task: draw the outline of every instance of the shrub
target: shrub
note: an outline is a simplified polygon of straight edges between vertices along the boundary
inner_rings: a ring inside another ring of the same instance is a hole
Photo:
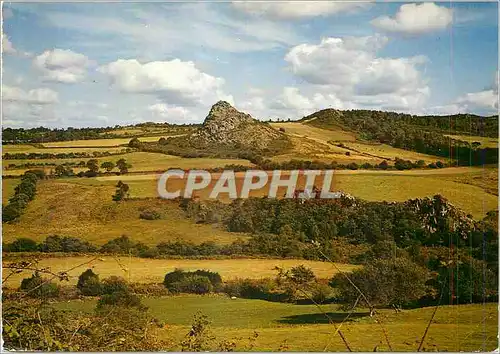
[[[185,277],[185,273],[183,270],[179,269],[175,269],[174,271],[166,274],[164,278],[164,283],[163,281],[164,286],[170,290],[173,289],[173,284],[180,281],[181,280]]]
[[[166,274],[163,283],[165,287],[172,291],[176,291],[175,287],[177,283],[182,282],[185,278],[195,276],[200,277],[204,277],[208,279],[210,283],[212,288],[218,288],[222,283],[222,279],[220,275],[216,272],[212,272],[207,270],[197,270],[193,272],[185,272],[180,269],[175,269],[174,271]]]
[[[408,305],[424,296],[427,290],[426,283],[428,279],[428,271],[406,258],[395,258],[376,260],[367,264],[363,268],[352,272],[350,276],[351,281],[362,291],[372,306],[403,306]],[[359,296],[359,292],[352,285],[342,274],[337,274],[330,283],[331,286],[337,286],[340,293],[340,297],[347,302],[346,307],[350,307],[356,300]]]
[[[261,279],[257,280],[251,279],[238,279],[230,282],[226,282],[224,286],[224,292],[231,296],[236,296],[244,298],[253,299],[269,299],[271,291],[275,288],[275,283],[270,279]]]
[[[31,297],[40,298],[44,299],[47,298],[56,297],[59,293],[59,288],[56,284],[52,283],[46,279],[43,279],[37,272],[31,276],[33,277],[23,279],[21,283],[20,289],[26,292]]]
[[[155,220],[160,219],[161,215],[156,211],[152,210],[146,210],[142,212],[141,212],[139,217],[141,218],[139,219],[150,220]]]
[[[131,308],[129,307],[134,307],[142,309],[145,309],[141,302],[141,299],[137,296],[128,291],[118,291],[111,293],[102,295],[97,304],[97,310],[104,308],[107,304],[107,306],[117,306]]]
[[[331,297],[332,293],[332,288],[326,284],[317,283],[313,288],[311,295],[313,301],[320,304],[325,302]]]
[[[38,245],[34,240],[27,238],[20,238],[13,241],[14,242],[8,244],[4,247],[4,251],[11,252],[35,252],[39,250],[39,246]]]
[[[82,295],[89,296],[96,296],[100,295],[102,291],[102,287],[98,275],[94,273],[91,269],[88,269],[80,275],[78,280],[77,287]]]
[[[213,286],[209,278],[205,276],[195,275],[188,275],[179,281],[172,284],[173,291],[178,292],[185,293],[204,294],[209,293],[213,290]]]
[[[102,293],[105,294],[111,294],[115,292],[129,292],[130,289],[126,281],[126,280],[121,277],[115,276],[111,276],[111,277],[104,279],[102,283]]]

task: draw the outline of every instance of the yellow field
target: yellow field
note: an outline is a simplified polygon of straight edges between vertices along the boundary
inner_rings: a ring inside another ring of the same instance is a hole
[[[115,190],[116,182],[106,185],[86,185],[64,182],[60,180],[39,181],[37,188],[37,196],[27,207],[25,212],[16,223],[3,225],[2,236],[5,243],[20,237],[27,237],[40,241],[44,240],[46,236],[51,235],[73,236],[85,239],[95,244],[101,244],[125,234],[131,238],[145,243],[149,245],[155,245],[162,241],[181,239],[197,243],[208,241],[213,241],[219,244],[226,244],[231,243],[238,238],[247,238],[244,234],[226,232],[215,226],[203,224],[197,224],[186,218],[176,202],[157,199],[151,200],[132,200],[117,203],[111,200]],[[160,220],[139,220],[140,211],[145,209],[153,209],[164,215]],[[135,189],[134,185],[130,184],[131,190]],[[76,178],[72,180],[85,180],[82,178]]]
[[[278,162],[284,162],[292,159],[307,160],[316,160],[324,162],[330,162],[335,161],[341,164],[348,164],[354,162],[358,164],[368,163],[377,164],[387,159],[394,161],[396,157],[414,161],[423,160],[428,163],[446,159],[433,156],[396,148],[390,146],[385,144],[368,144],[356,140],[356,136],[352,133],[341,130],[335,130],[323,129],[308,125],[294,122],[288,122],[286,123],[270,123],[275,129],[284,128],[293,145],[292,151],[282,155],[274,156],[272,160]],[[342,143],[345,147],[335,145]]]
[[[485,148],[489,147],[492,148],[498,148],[498,138],[484,137],[478,136],[456,135],[444,135],[453,139],[467,142],[470,144],[474,142],[478,142],[480,143],[480,147]]]
[[[24,145],[21,144],[17,145],[2,145],[2,154],[9,153],[68,153],[84,152],[88,153],[99,152],[105,152],[116,153],[125,151],[125,147],[97,147],[75,148],[62,147],[58,148],[47,148],[37,147],[30,145]],[[4,164],[7,161],[7,165],[9,160],[4,160],[3,159]]]
[[[300,123],[294,122],[283,122],[281,123],[272,123],[270,125],[276,129],[283,128],[285,129],[285,134],[301,137],[305,137],[325,142],[332,140],[335,141],[355,141],[356,139],[355,135],[349,132],[344,131],[339,129],[338,131],[330,130],[323,129]]]
[[[431,197],[436,194],[440,194],[447,198],[451,203],[478,218],[484,217],[488,211],[497,209],[498,203],[498,197],[492,193],[497,185],[492,177],[499,171],[495,168],[486,169],[478,168],[461,167],[429,170],[391,171],[349,170],[341,170],[335,171],[332,189],[345,192],[360,198],[372,201],[403,201],[414,198]],[[157,174],[146,174],[138,175],[99,177],[95,179],[72,179],[67,181],[78,184],[112,186],[120,179],[130,185],[132,197],[157,197]],[[169,188],[182,188],[183,182],[172,178]],[[240,190],[243,177],[243,173],[237,173],[237,189]],[[267,194],[267,189],[263,188],[250,195],[260,196]],[[197,194],[202,198],[207,196],[210,190]],[[484,174],[489,173],[489,178]]]
[[[435,156],[420,153],[397,148],[384,144],[365,144],[358,142],[348,142],[343,144],[349,148],[355,150],[360,153],[371,156],[379,158],[395,160],[396,157],[402,159],[414,161],[422,160],[426,162],[426,164],[438,161],[446,161],[446,158],[442,158]]]
[[[14,195],[14,190],[17,185],[18,185],[20,180],[16,178],[11,178],[13,179],[3,179],[2,182],[2,203],[7,203],[9,198]]]
[[[157,171],[164,171],[170,168],[193,169],[193,168],[208,169],[218,167],[223,167],[229,164],[234,164],[248,166],[254,166],[248,160],[238,159],[195,158],[186,158],[158,153],[138,152],[124,154],[97,158],[99,165],[103,162],[108,161],[115,162],[123,157],[132,166],[129,170],[130,172]],[[91,158],[76,158],[72,159],[54,159],[32,160],[4,160],[4,168],[10,163],[21,164],[30,162],[41,163],[46,163],[61,164],[69,162],[79,163],[81,161],[87,161]],[[3,169],[3,175],[21,175],[28,169]],[[81,168],[73,167],[74,173],[87,170],[86,168]],[[33,167],[39,169],[43,168],[48,172],[55,167]],[[112,171],[118,171],[116,168]]]
[[[131,138],[116,138],[114,139],[102,139],[80,140],[67,141],[55,142],[43,143],[42,146],[49,148],[79,147],[91,147],[95,146],[102,147],[114,147],[119,146],[126,145],[130,142]],[[145,136],[137,138],[142,142],[155,142],[159,140],[162,136]],[[165,134],[164,137],[173,136],[180,136],[183,134],[177,135],[171,135]]]
[[[290,268],[302,264],[312,269],[318,278],[331,278],[337,271],[332,263],[315,261],[284,259],[225,259],[203,260],[191,260],[187,259],[171,260],[140,258],[124,256],[107,256],[97,255],[93,256],[59,257],[42,258],[39,263],[39,267],[48,267],[54,272],[66,270],[83,263],[87,263],[69,272],[71,279],[70,285],[76,284],[79,275],[88,268],[92,268],[102,278],[114,275],[123,277],[133,282],[148,283],[161,283],[166,273],[179,268],[186,270],[208,269],[219,273],[224,280],[228,280],[243,277],[256,279],[276,276],[275,266]],[[6,282],[7,286],[14,287],[19,286],[21,280],[30,274],[21,273],[13,276]],[[355,265],[335,263],[343,271],[350,271],[360,267]],[[94,258],[98,258],[89,263]]]

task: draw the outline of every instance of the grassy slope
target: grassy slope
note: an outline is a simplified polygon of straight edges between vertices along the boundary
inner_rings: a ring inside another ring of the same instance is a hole
[[[135,239],[151,245],[156,244],[161,241],[173,240],[179,238],[197,243],[210,240],[221,244],[230,243],[241,235],[223,231],[210,225],[195,224],[191,220],[185,219],[183,213],[178,207],[176,203],[162,200],[135,200],[118,203],[112,201],[111,197],[114,193],[116,181],[112,185],[94,186],[66,183],[60,180],[39,182],[36,199],[30,203],[25,213],[16,224],[3,224],[3,241],[11,241],[18,237],[28,237],[38,240],[43,240],[46,236],[54,234],[80,237],[97,244],[102,244],[109,240],[125,234]],[[138,219],[141,208],[154,208],[160,211],[164,215],[163,219],[150,221]]]
[[[270,124],[276,129],[285,128],[285,134],[289,135],[292,141],[294,148],[292,152],[282,155],[275,156],[272,160],[279,161],[286,161],[292,159],[316,159],[322,161],[329,161],[334,160],[340,163],[347,164],[353,162],[361,164],[365,162],[377,164],[384,160],[388,159],[394,161],[396,157],[416,161],[423,160],[427,163],[434,162],[440,159],[436,157],[396,148],[390,146],[385,144],[373,144],[360,141],[356,141],[356,134],[343,130],[339,127],[331,127],[328,129],[324,129],[310,125],[297,122],[287,122],[285,123],[274,123]],[[334,146],[335,142],[342,143],[344,147]]]
[[[255,330],[259,335],[255,343],[254,350],[267,351],[277,351],[281,344],[286,343],[289,351],[347,351],[334,329],[314,305],[299,305],[243,299],[232,300],[222,296],[205,296],[183,295],[182,296],[144,299],[144,303],[149,306],[151,313],[166,323],[162,332],[166,338],[175,338],[178,343],[189,330],[193,315],[198,311],[207,315],[212,322],[211,329],[218,339],[244,338],[237,342],[244,346]],[[427,335],[424,347],[429,350],[453,351],[494,350],[497,345],[496,337],[498,329],[497,308],[495,304],[477,305],[443,306],[439,309]],[[395,351],[416,351],[423,333],[434,309],[429,307],[405,311],[397,315],[392,310],[380,310],[389,340]],[[380,352],[388,350],[380,326],[369,317],[366,310],[362,309],[352,315],[351,319],[342,324],[342,331],[354,351],[373,351],[377,345]],[[92,311],[95,305],[95,301],[87,300],[83,302],[58,303],[59,308],[82,311]],[[347,314],[339,310],[335,304],[321,306],[336,321],[338,327]]]
[[[440,194],[447,198],[452,203],[479,219],[485,216],[488,211],[497,209],[498,201],[498,179],[497,174],[499,169],[493,168],[488,169],[463,167],[429,170],[393,171],[347,170],[340,170],[335,172],[332,190],[341,190],[360,198],[372,201],[403,201],[414,198],[430,197],[436,194]],[[84,185],[98,185],[112,188],[119,178],[131,186],[131,196],[142,197],[157,197],[156,175],[150,174],[148,175],[138,175],[103,177],[95,179],[72,179],[67,182]],[[237,180],[237,185],[241,185],[241,178]],[[259,194],[266,193],[263,188]]]
[[[69,272],[71,285],[75,285],[80,274],[90,267],[103,278],[113,275],[119,275],[133,282],[148,283],[161,283],[166,273],[172,271],[176,268],[187,270],[207,269],[218,272],[226,280],[242,277],[253,278],[263,278],[276,276],[275,266],[289,268],[302,264],[312,269],[317,277],[324,278],[330,278],[336,271],[333,265],[327,262],[284,259],[225,259],[203,260],[176,259],[170,260],[140,258],[124,256],[107,256],[97,255],[98,259],[89,263],[95,256],[83,256],[42,258],[39,262],[39,267],[47,267],[55,272],[69,269],[77,265],[85,264]],[[5,284],[9,287],[17,287],[23,278],[30,274],[22,273],[10,277]],[[354,265],[335,263],[342,271],[350,271],[359,267]],[[16,258],[6,258],[5,262],[11,260],[15,262]]]

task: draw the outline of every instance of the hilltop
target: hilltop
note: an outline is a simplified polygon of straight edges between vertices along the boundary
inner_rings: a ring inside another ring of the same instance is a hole
[[[213,105],[209,113],[201,126],[187,138],[194,146],[202,148],[207,146],[220,145],[261,150],[269,147],[278,139],[287,139],[282,133],[274,129],[267,123],[258,121],[248,114],[239,111],[233,107],[228,102],[220,101]]]

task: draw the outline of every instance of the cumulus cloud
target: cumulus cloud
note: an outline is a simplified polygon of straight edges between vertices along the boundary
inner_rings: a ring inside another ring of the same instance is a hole
[[[463,105],[469,110],[485,110],[494,111],[498,109],[498,91],[494,90],[479,91],[481,92],[468,93],[465,95],[458,98],[457,101],[458,104]]]
[[[31,104],[38,105],[43,105],[50,104],[58,102],[58,93],[48,88],[41,88],[33,89],[26,91],[21,88],[5,85],[3,85],[2,90],[2,102],[18,102]]]
[[[149,94],[154,95],[166,102],[187,105],[203,104],[207,105],[221,99],[233,103],[233,98],[223,92],[224,79],[212,76],[201,71],[190,61],[186,62],[176,59],[169,61],[156,61],[143,64],[134,59],[126,60],[121,59],[98,68],[98,71],[108,76],[112,86],[123,92]]]
[[[70,84],[80,82],[84,79],[87,73],[87,69],[95,63],[84,55],[70,50],[57,49],[48,50],[34,58],[33,63],[36,68],[42,73],[44,80]]]
[[[292,48],[285,56],[285,60],[289,63],[291,71],[297,76],[316,87],[316,91],[325,97],[332,94],[341,101],[332,100],[338,107],[340,101],[349,102],[364,106],[371,106],[384,103],[388,107],[402,109],[409,109],[423,103],[430,93],[426,81],[419,70],[419,66],[426,63],[427,59],[423,55],[409,58],[392,58],[378,57],[376,52],[387,43],[387,38],[382,36],[369,36],[365,37],[325,38],[318,44],[302,44]],[[321,102],[320,95],[315,102]],[[301,102],[299,97],[296,102]]]
[[[260,16],[264,16],[276,19],[296,19],[320,16],[326,16],[343,12],[347,12],[354,11],[367,6],[367,3],[324,1],[284,1],[274,2],[236,1],[232,3],[233,7],[240,11],[253,15]]]
[[[154,118],[159,118],[167,121],[171,123],[185,123],[195,120],[190,111],[184,107],[170,105],[162,103],[155,103],[157,104],[149,105],[148,109],[152,114]]]
[[[384,16],[379,17],[371,21],[371,24],[377,28],[389,32],[395,32],[407,34],[419,34],[431,32],[447,28],[453,22],[453,11],[449,8],[431,3],[422,3],[420,4],[405,4],[400,7],[394,17]]]

